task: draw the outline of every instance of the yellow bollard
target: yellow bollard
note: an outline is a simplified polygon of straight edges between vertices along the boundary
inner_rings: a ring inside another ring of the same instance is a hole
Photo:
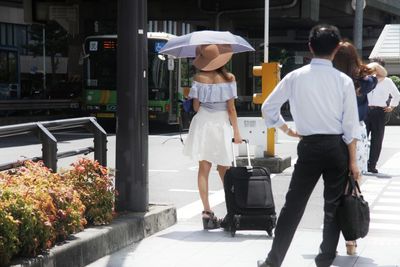
[[[260,66],[253,66],[253,75],[262,77],[262,93],[257,93],[253,95],[253,102],[256,104],[262,104],[265,100],[271,93],[280,80],[280,68],[278,62],[270,62],[268,63],[264,63]],[[267,145],[265,153],[268,156],[275,156],[275,127],[267,130]]]

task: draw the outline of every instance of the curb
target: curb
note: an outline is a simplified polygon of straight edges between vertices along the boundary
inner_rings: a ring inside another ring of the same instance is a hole
[[[109,225],[92,227],[88,228],[83,231],[73,235],[71,239],[50,249],[46,255],[41,255],[32,259],[20,259],[14,262],[10,267],[82,267],[96,260],[121,249],[135,242],[137,242],[157,232],[176,224],[177,220],[176,208],[170,205],[154,205],[150,204],[148,213],[129,213],[121,215],[117,218]]]

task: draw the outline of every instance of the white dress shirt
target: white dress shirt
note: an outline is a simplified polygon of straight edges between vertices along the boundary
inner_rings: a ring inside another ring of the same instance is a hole
[[[283,103],[289,100],[291,113],[295,122],[297,133],[302,136],[318,134],[343,134],[343,139],[347,144],[351,143],[353,139],[360,139],[359,122],[354,84],[351,78],[334,68],[330,60],[314,58],[311,63],[287,74],[278,84],[272,93],[265,101],[262,106],[262,113],[266,123],[269,128],[282,126],[285,122],[280,113],[280,109]]]
[[[389,95],[389,93],[392,97],[390,104],[393,107],[398,105],[400,100],[400,94],[396,86],[393,81],[389,78],[385,77],[384,80],[378,82],[376,86],[371,92],[367,94],[369,107],[370,106],[374,106],[385,107],[387,106],[386,101],[388,101]]]

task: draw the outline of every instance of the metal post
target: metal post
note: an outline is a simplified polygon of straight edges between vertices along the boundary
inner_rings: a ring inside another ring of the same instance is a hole
[[[116,188],[119,193],[116,205],[117,210],[121,211],[126,210],[140,212],[144,212],[148,210],[149,197],[148,182],[148,101],[147,68],[147,0],[118,0],[118,37],[117,60],[117,129],[116,136]]]
[[[102,166],[107,166],[107,135],[103,128],[100,126],[94,118],[90,118],[90,123],[91,123],[90,127],[92,132],[94,136],[94,159],[98,161]]]
[[[45,46],[46,42],[46,35],[45,24],[43,24],[42,27],[42,34],[43,52],[43,93],[46,97],[47,95],[46,89],[47,91],[46,82],[46,50]]]
[[[358,51],[358,53],[362,58],[362,44],[363,24],[363,16],[364,0],[356,0],[355,10],[354,25],[353,34],[353,38],[354,44]]]
[[[39,131],[38,136],[42,143],[42,157],[44,164],[54,172],[58,171],[57,170],[57,141],[55,137],[50,133],[48,129],[44,127],[41,123],[36,123],[37,126]]]
[[[267,68],[267,64],[269,60],[269,6],[269,0],[265,0],[265,5],[264,26],[264,61],[263,68]],[[265,154],[268,156],[272,156],[272,158],[275,154],[275,128],[271,128],[267,130],[267,144]],[[262,86],[268,87],[266,83],[270,83],[272,81],[265,79],[268,78],[268,73],[264,70],[263,79],[263,83],[265,83],[266,84]],[[275,83],[274,86],[276,85]]]
[[[265,9],[264,22],[264,63],[267,63],[269,59],[269,20],[269,0],[265,0],[265,6],[264,11]]]

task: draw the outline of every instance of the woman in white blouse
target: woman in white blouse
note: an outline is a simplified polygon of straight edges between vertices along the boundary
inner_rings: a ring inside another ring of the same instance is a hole
[[[214,214],[210,206],[208,194],[208,183],[209,175],[212,165],[217,165],[217,170],[222,181],[226,171],[231,165],[233,158],[231,147],[232,137],[235,143],[240,143],[242,139],[239,132],[237,121],[237,116],[234,101],[237,96],[237,90],[235,78],[233,74],[228,72],[224,66],[232,57],[232,49],[230,45],[217,45],[213,44],[199,46],[196,52],[197,56],[193,62],[193,64],[199,71],[194,78],[189,97],[193,99],[193,108],[197,113],[192,119],[189,131],[184,148],[184,154],[199,162],[198,179],[198,187],[201,200],[203,204],[202,219],[204,229],[214,229],[220,227],[220,221]]]

